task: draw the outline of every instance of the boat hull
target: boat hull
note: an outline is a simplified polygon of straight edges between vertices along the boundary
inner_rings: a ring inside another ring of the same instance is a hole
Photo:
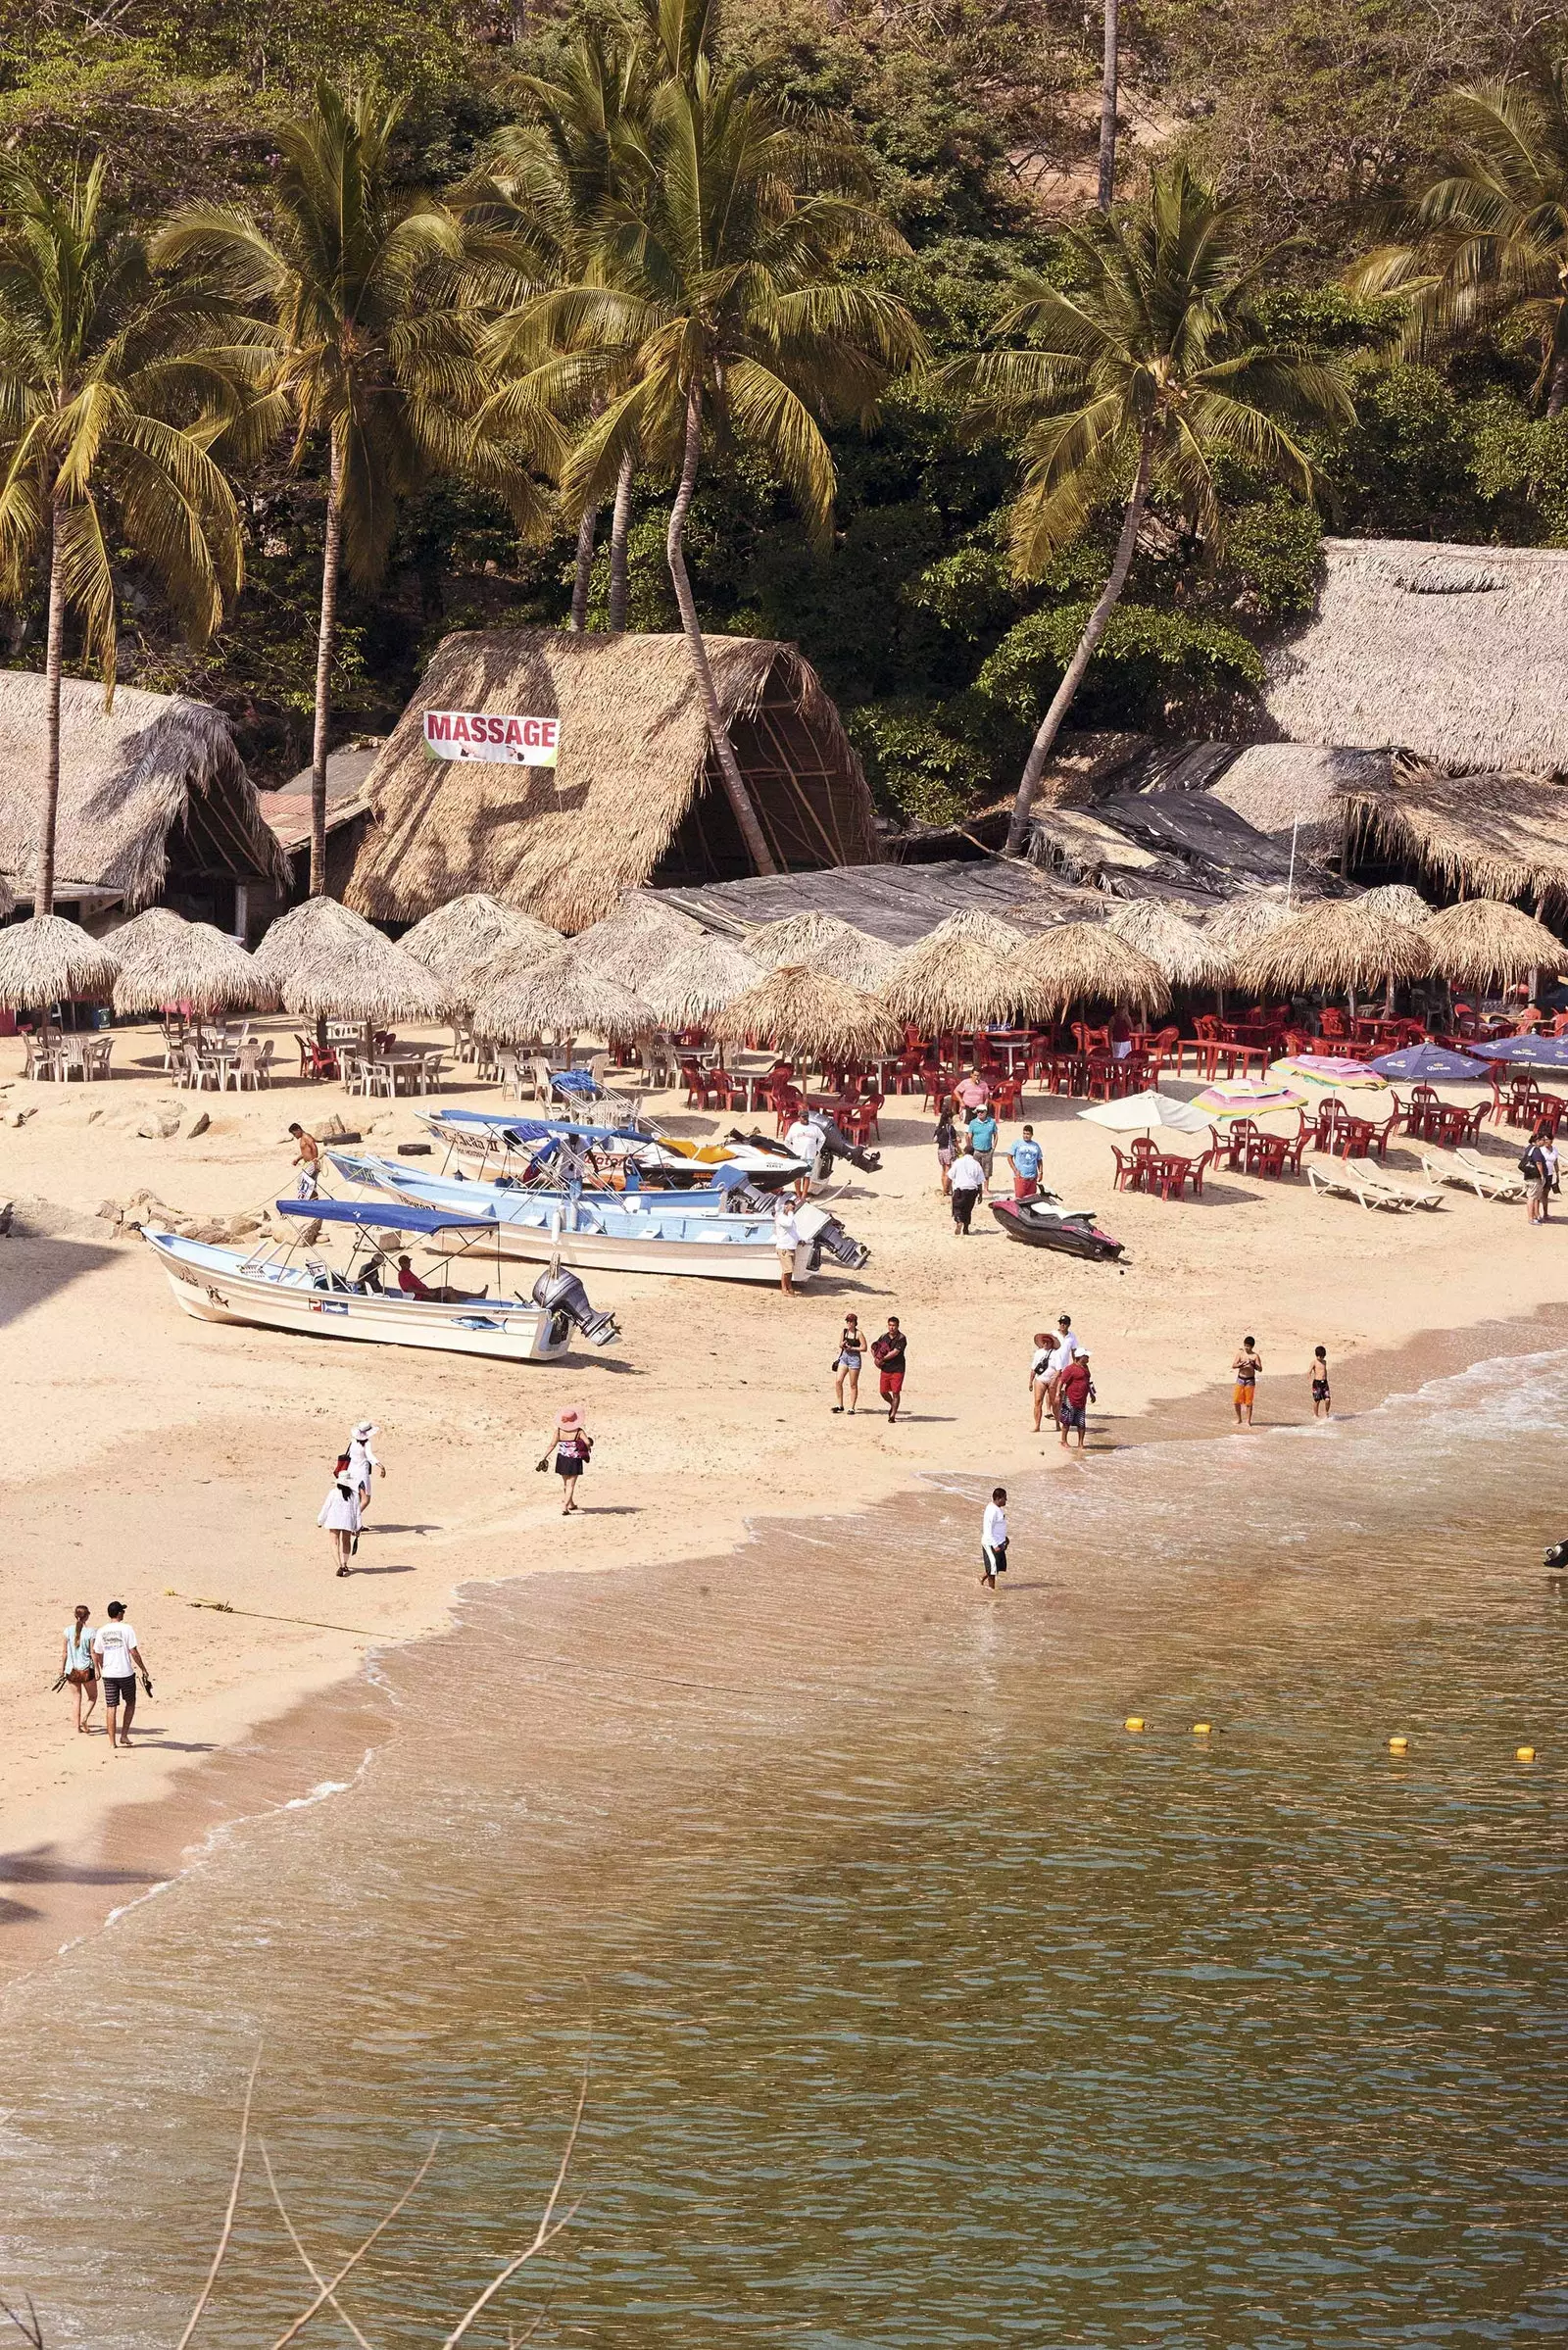
[[[557,1359],[568,1350],[570,1332],[564,1318],[524,1303],[479,1300],[466,1305],[403,1297],[363,1296],[318,1289],[307,1279],[283,1280],[242,1270],[248,1261],[237,1252],[180,1241],[172,1234],[144,1233],[182,1310],[196,1320],[281,1330],[302,1336],[389,1345],[514,1361]]]

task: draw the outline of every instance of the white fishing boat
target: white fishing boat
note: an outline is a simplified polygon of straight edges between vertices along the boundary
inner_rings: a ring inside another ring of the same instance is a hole
[[[496,1245],[503,1255],[589,1270],[672,1274],[713,1279],[776,1283],[780,1275],[773,1215],[746,1207],[694,1213],[675,1196],[656,1194],[556,1194],[484,1186],[481,1197],[496,1219]],[[478,1187],[465,1181],[425,1174],[394,1161],[329,1151],[329,1162],[346,1181],[450,1217],[471,1208]],[[867,1252],[825,1210],[808,1201],[794,1210],[799,1232],[791,1279],[802,1286],[811,1279],[824,1252],[854,1269],[865,1262]],[[444,1252],[438,1240],[426,1245]]]
[[[604,1346],[619,1335],[613,1316],[594,1312],[577,1277],[554,1267],[539,1277],[528,1297],[505,1295],[500,1279],[502,1256],[496,1220],[376,1200],[345,1200],[278,1201],[278,1211],[299,1221],[299,1238],[259,1244],[248,1252],[148,1229],[142,1235],[163,1266],[180,1307],[197,1320],[270,1328],[301,1334],[516,1360],[551,1360],[566,1353],[574,1328],[593,1345]],[[488,1280],[476,1289],[419,1283],[412,1293],[399,1288],[391,1242],[414,1237],[446,1257],[449,1270],[482,1271],[479,1249],[495,1261],[495,1294]],[[353,1237],[346,1268],[330,1265],[303,1236],[318,1224],[345,1230]]]

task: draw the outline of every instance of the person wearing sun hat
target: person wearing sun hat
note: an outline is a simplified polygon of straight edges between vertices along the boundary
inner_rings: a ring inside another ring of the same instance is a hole
[[[353,1479],[358,1491],[362,1514],[368,1509],[372,1477],[378,1475],[384,1479],[386,1472],[385,1466],[371,1449],[371,1441],[378,1432],[377,1425],[367,1420],[354,1426],[347,1447]]]
[[[586,1429],[582,1412],[577,1407],[568,1407],[558,1414],[553,1441],[556,1473],[561,1478],[564,1496],[563,1514],[574,1514],[577,1509],[575,1494],[576,1483],[591,1456],[593,1441]]]

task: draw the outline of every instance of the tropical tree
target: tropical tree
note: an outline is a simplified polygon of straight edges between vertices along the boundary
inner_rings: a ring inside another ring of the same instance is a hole
[[[1178,503],[1192,528],[1215,540],[1221,523],[1213,467],[1223,458],[1281,480],[1303,497],[1313,496],[1318,477],[1293,427],[1354,418],[1348,392],[1338,369],[1273,338],[1257,318],[1253,295],[1270,256],[1245,258],[1238,206],[1217,197],[1180,163],[1154,175],[1149,201],[1114,217],[1093,214],[1065,239],[1074,272],[1073,291],[1041,281],[1025,285],[1000,331],[1029,337],[1028,347],[975,355],[949,369],[949,380],[970,393],[969,429],[1019,434],[1024,484],[1012,512],[1012,557],[1020,577],[1036,578],[1107,504],[1121,503],[1123,516],[1108,576],[1033,741],[1006,838],[1008,854],[1022,853],[1031,808],[1055,738],[1126,582],[1151,491],[1157,483]]]
[[[156,239],[155,258],[195,273],[199,284],[231,307],[248,356],[251,397],[230,433],[236,450],[254,455],[287,430],[297,464],[314,444],[326,443],[327,487],[314,714],[311,892],[325,891],[325,776],[340,573],[368,588],[385,570],[400,500],[438,474],[452,475],[496,493],[523,531],[544,528],[549,503],[533,469],[559,461],[562,439],[546,415],[536,409],[502,431],[476,423],[492,382],[478,358],[498,258],[491,245],[476,249],[450,204],[400,185],[390,151],[401,109],[321,83],[309,113],[282,123],[272,135],[279,155],[269,220],[240,208],[193,208],[176,217]],[[522,270],[527,258],[518,252],[508,265]]]
[[[1541,358],[1536,393],[1545,392],[1547,416],[1555,418],[1568,407],[1568,60],[1558,60],[1524,79],[1486,82],[1458,91],[1451,101],[1454,136],[1435,177],[1403,219],[1401,240],[1371,255],[1351,273],[1351,284],[1360,293],[1396,296],[1405,307],[1404,345],[1412,356],[1443,349],[1513,320],[1538,342]]]
[[[155,575],[193,641],[210,638],[242,576],[242,544],[236,501],[209,450],[227,387],[220,365],[207,348],[207,320],[185,294],[153,273],[144,240],[109,201],[103,157],[62,186],[15,159],[0,166],[0,584],[16,598],[41,573],[47,578],[45,798],[33,902],[36,914],[52,912],[60,782],[60,704],[68,613],[79,615],[87,660],[100,671],[112,702],[117,662],[117,557],[123,549]]]
[[[720,711],[684,556],[684,535],[706,445],[755,453],[790,491],[818,546],[830,542],[836,476],[821,421],[836,416],[870,417],[890,374],[923,357],[924,341],[902,301],[844,271],[847,261],[898,243],[867,202],[863,167],[822,124],[787,116],[746,73],[719,71],[708,54],[700,16],[669,0],[662,16],[662,77],[648,97],[645,123],[626,125],[620,186],[603,207],[590,267],[576,284],[550,292],[497,331],[494,355],[500,363],[543,334],[560,352],[593,352],[614,388],[585,427],[563,473],[563,496],[585,505],[610,494],[629,454],[676,481],[665,539],[669,572],[710,733],[738,826],[758,872],[776,869]]]

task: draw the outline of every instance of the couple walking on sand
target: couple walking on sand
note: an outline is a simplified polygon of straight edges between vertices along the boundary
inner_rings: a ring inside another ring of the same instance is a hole
[[[889,1316],[885,1332],[871,1344],[869,1351],[879,1374],[880,1393],[890,1425],[899,1417],[906,1373],[907,1342],[897,1316]],[[838,1350],[831,1366],[834,1378],[836,1401],[831,1408],[835,1415],[848,1411],[852,1417],[857,1413],[859,1376],[865,1349],[863,1336],[855,1311],[847,1313]]]
[[[91,1716],[101,1689],[111,1747],[117,1750],[130,1746],[130,1730],[135,1711],[138,1674],[145,1693],[151,1698],[152,1686],[134,1628],[126,1621],[124,1603],[119,1600],[109,1602],[105,1624],[95,1630],[90,1623],[90,1608],[79,1602],[64,1634],[61,1670],[54,1688],[73,1687],[75,1698],[75,1729],[78,1734],[89,1734]]]
[[[1071,1316],[1064,1312],[1059,1316],[1056,1333],[1036,1332],[1030,1371],[1034,1430],[1039,1433],[1047,1404],[1058,1430],[1061,1448],[1069,1449],[1071,1436],[1076,1435],[1080,1452],[1086,1445],[1088,1404],[1095,1399],[1088,1350],[1072,1328]]]
[[[370,1447],[378,1428],[371,1422],[357,1423],[347,1445],[334,1463],[333,1483],[318,1514],[318,1524],[329,1534],[338,1577],[348,1576],[368,1506],[372,1478],[386,1475],[385,1467]]]

